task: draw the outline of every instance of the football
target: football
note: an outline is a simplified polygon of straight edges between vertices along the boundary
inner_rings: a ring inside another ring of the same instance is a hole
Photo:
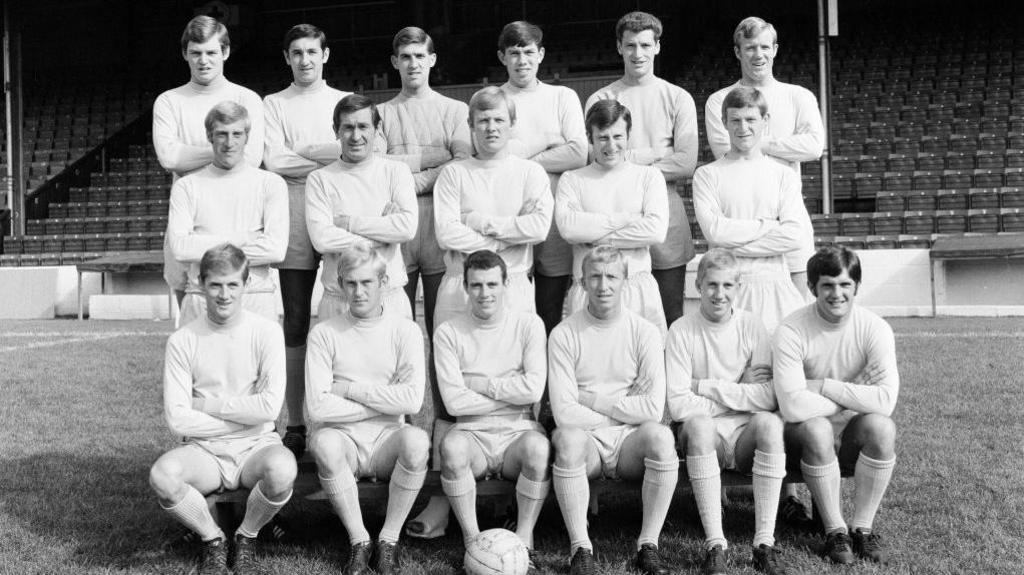
[[[527,573],[529,560],[527,548],[514,532],[504,529],[497,528],[484,531],[467,544],[464,560],[464,568],[467,575],[523,575]]]

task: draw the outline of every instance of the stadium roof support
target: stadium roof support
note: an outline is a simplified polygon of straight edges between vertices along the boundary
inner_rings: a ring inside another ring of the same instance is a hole
[[[837,30],[835,21],[830,22],[829,17],[837,13],[838,0],[817,0],[818,24],[819,82],[819,100],[825,136],[824,147],[821,158],[822,208],[823,213],[828,214],[833,213],[833,200],[831,190],[831,169],[830,165],[831,145],[831,115],[830,104],[831,84],[829,42],[829,36],[832,30]]]
[[[17,235],[24,235],[25,208],[22,143],[22,97],[20,35],[18,28],[12,20],[11,2],[5,2],[3,10],[3,58],[4,78],[7,162],[7,172],[5,180],[8,206],[12,213],[11,232]]]

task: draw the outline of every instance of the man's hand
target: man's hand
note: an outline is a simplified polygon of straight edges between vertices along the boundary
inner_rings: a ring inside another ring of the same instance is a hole
[[[467,388],[473,391],[484,395],[488,395],[489,387],[489,378],[482,376],[464,376],[463,380]]]
[[[617,212],[610,215],[610,220],[611,226],[617,230],[621,229],[630,225],[643,217],[637,214],[626,212]]]
[[[389,381],[387,385],[394,385],[402,383],[411,376],[413,369],[411,365],[407,363],[402,363],[396,370]]]
[[[535,199],[529,199],[524,202],[518,214],[520,216],[521,216],[533,213],[536,210],[538,201]]]
[[[593,392],[582,390],[580,390],[578,394],[578,400],[580,404],[591,409],[593,409],[596,399],[596,394]]]
[[[381,215],[386,216],[390,215],[404,212],[404,210],[396,203],[392,201],[388,201],[385,205],[382,211]]]
[[[629,396],[646,395],[651,389],[653,382],[647,377],[635,379],[627,394]]]
[[[882,383],[886,376],[885,368],[878,364],[868,363],[857,375],[852,382],[852,383],[860,385],[878,385]]]
[[[421,170],[425,170],[435,168],[441,166],[451,160],[453,156],[448,150],[443,148],[428,147],[421,150],[420,155],[420,166]]]
[[[331,393],[340,397],[347,397],[347,392],[349,388],[349,380],[341,380],[339,381],[333,381],[331,388]]]
[[[486,230],[487,226],[487,221],[485,216],[475,211],[461,212],[460,219],[463,224],[477,232],[484,235],[489,235]]]
[[[336,214],[333,220],[336,227],[343,229],[347,231],[350,231],[351,216],[344,214]]]
[[[193,397],[191,403],[192,409],[200,412],[204,412],[205,404],[205,399],[200,397]]]
[[[769,383],[772,379],[772,367],[769,365],[748,365],[744,370],[739,381],[741,383]]]

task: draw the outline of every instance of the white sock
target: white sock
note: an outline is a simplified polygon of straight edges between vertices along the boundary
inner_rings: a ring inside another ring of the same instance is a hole
[[[520,473],[516,486],[516,498],[518,510],[517,523],[517,534],[528,548],[533,548],[533,531],[542,508],[550,490],[551,480],[534,481]]]
[[[442,476],[441,481],[443,491],[447,495],[454,513],[462,528],[464,540],[469,540],[480,533],[476,515],[476,481],[469,469],[465,469],[462,474],[453,479],[449,479]]]
[[[260,487],[260,481],[251,489],[247,502],[243,521],[235,532],[249,538],[256,538],[261,528],[271,520],[289,500],[292,494],[291,490],[279,501],[273,502],[266,498]]]
[[[826,534],[836,531],[846,531],[846,526],[842,517],[841,502],[841,479],[839,466],[837,458],[822,466],[812,466],[801,460],[801,469],[806,483],[814,499],[822,519]]]
[[[305,365],[306,345],[294,347],[285,347],[286,367],[286,391],[285,396],[288,413],[288,426],[295,426],[304,425],[304,415],[303,411],[305,390]]]
[[[425,480],[426,470],[410,471],[397,460],[389,484],[389,496],[384,524],[378,536],[378,540],[395,544],[399,538],[401,528],[408,515]]]
[[[429,498],[428,505],[412,520],[420,522],[425,526],[427,531],[433,531],[440,526],[442,531],[447,527],[450,507],[448,498],[442,495],[434,495]],[[435,419],[431,442],[432,446],[431,469],[435,471],[440,471],[440,446],[444,438],[454,423],[440,419]]]
[[[576,468],[562,468],[556,465],[552,466],[552,482],[558,502],[560,506],[570,541],[570,557],[581,547],[593,550],[593,546],[588,534],[586,515],[590,500],[589,481],[586,474],[586,467],[584,463]]]
[[[693,493],[706,537],[705,546],[709,549],[717,545],[722,546],[723,550],[728,548],[722,525],[721,484],[721,473],[716,452],[703,455],[686,457],[686,465]]]
[[[767,453],[755,449],[752,470],[752,478],[755,509],[755,532],[753,540],[753,545],[755,549],[762,544],[774,547],[775,543],[774,534],[783,478],[786,474],[786,458],[785,453]]]
[[[643,513],[640,533],[637,543],[637,550],[644,544],[658,545],[659,536],[665,521],[678,480],[679,460],[674,457],[668,461],[660,461],[648,458],[644,459],[645,470],[641,492]]]
[[[180,501],[171,507],[162,507],[181,523],[199,535],[202,541],[210,541],[217,538],[225,538],[224,534],[211,515],[205,499],[201,493],[192,486],[187,486],[186,494]]]
[[[350,473],[343,473],[337,477],[329,478],[318,476],[325,493],[342,522],[349,535],[351,544],[370,542],[370,536],[363,523],[359,501],[357,484],[354,476]]]
[[[895,464],[895,456],[888,460],[884,461],[872,459],[861,452],[855,465],[854,480],[855,484],[854,509],[851,528],[855,530],[859,528],[867,533],[872,529],[874,518],[889,484]]]

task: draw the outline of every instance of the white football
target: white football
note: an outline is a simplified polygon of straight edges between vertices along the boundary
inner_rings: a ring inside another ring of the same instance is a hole
[[[484,531],[468,543],[464,558],[464,568],[467,575],[523,575],[527,573],[529,560],[527,548],[520,538],[510,530],[497,528]]]

